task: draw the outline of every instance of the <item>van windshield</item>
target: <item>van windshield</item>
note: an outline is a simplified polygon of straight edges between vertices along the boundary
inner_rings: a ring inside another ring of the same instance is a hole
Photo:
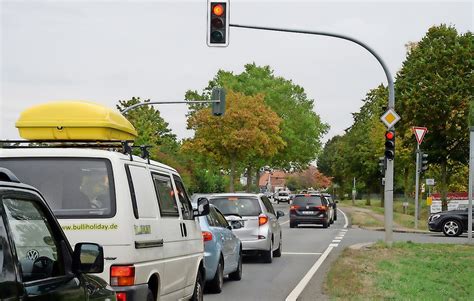
[[[82,158],[17,158],[13,159],[0,159],[0,166],[9,169],[18,177],[21,182],[28,184],[40,190],[54,213],[59,218],[93,218],[110,217],[115,215],[115,196],[111,166],[110,162],[104,159]]]

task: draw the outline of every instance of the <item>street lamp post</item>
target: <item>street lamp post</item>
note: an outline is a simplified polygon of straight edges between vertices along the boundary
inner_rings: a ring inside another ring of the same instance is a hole
[[[354,38],[339,34],[327,32],[282,28],[247,25],[235,24],[229,24],[230,27],[269,31],[284,32],[302,34],[326,36],[342,39],[355,43],[359,45],[371,53],[375,57],[382,67],[386,76],[389,90],[388,109],[394,109],[395,103],[394,86],[393,79],[386,64],[378,54],[370,47],[366,44]],[[385,189],[384,193],[385,199],[384,205],[385,211],[385,241],[390,247],[393,242],[393,186],[394,164],[394,159],[390,160],[387,160],[387,164],[385,174]],[[394,125],[388,129],[390,130],[394,130]]]

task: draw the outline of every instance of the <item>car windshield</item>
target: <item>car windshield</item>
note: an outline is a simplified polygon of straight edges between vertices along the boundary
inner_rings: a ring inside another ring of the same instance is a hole
[[[307,196],[299,195],[295,197],[293,201],[293,205],[305,206],[307,205],[320,206],[322,205],[322,201],[320,196]]]
[[[109,217],[115,214],[115,196],[110,162],[103,159],[61,158],[23,158],[19,159],[4,159],[0,160],[0,166],[10,169],[18,178],[22,182],[33,186],[41,191],[56,216],[60,218],[73,218]]]
[[[210,199],[210,203],[217,207],[221,212],[225,215],[237,214],[241,216],[257,216],[261,213],[261,209],[257,198],[243,197],[230,196],[228,197],[223,197]]]

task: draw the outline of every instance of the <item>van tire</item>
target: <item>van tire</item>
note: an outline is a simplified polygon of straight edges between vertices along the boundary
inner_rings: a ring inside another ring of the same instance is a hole
[[[151,289],[148,289],[148,291],[146,301],[155,301],[155,298]]]
[[[224,273],[223,275],[224,270],[224,266],[222,258],[220,258],[216,271],[214,278],[212,280],[208,282],[208,287],[209,291],[216,294],[221,293],[223,285]]]
[[[203,294],[204,282],[202,272],[201,270],[198,270],[193,295],[190,300],[193,301],[203,301]]]

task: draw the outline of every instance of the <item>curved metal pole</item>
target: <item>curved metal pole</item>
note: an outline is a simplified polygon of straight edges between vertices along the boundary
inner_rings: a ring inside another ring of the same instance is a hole
[[[387,79],[389,91],[389,99],[388,108],[394,108],[394,103],[395,99],[394,92],[394,86],[393,79],[389,70],[387,66],[381,57],[369,46],[361,41],[351,37],[345,35],[327,32],[321,31],[315,31],[295,29],[268,27],[248,25],[234,24],[229,24],[230,27],[234,27],[241,28],[262,30],[284,32],[304,34],[317,35],[328,36],[346,40],[350,41],[359,45],[364,48],[372,54],[378,61],[381,65],[383,69]]]
[[[201,103],[218,103],[221,101],[219,100],[210,100],[208,101],[171,101],[167,102],[159,101],[150,102],[138,103],[129,107],[125,108],[121,113],[124,114],[131,110],[136,108],[137,107],[148,105],[163,104],[189,104],[189,105]]]
[[[395,103],[394,86],[393,79],[386,64],[380,56],[373,49],[363,42],[351,37],[345,35],[327,32],[281,28],[259,26],[235,24],[229,24],[230,27],[271,31],[304,34],[315,35],[319,35],[333,37],[349,41],[359,45],[371,53],[375,57],[382,67],[385,73],[388,84],[389,94],[388,109],[394,109]],[[385,174],[385,184],[384,195],[385,199],[384,204],[385,230],[385,242],[391,247],[393,240],[393,198],[394,166],[394,160],[387,160],[387,164]],[[390,129],[394,129],[393,125]]]

